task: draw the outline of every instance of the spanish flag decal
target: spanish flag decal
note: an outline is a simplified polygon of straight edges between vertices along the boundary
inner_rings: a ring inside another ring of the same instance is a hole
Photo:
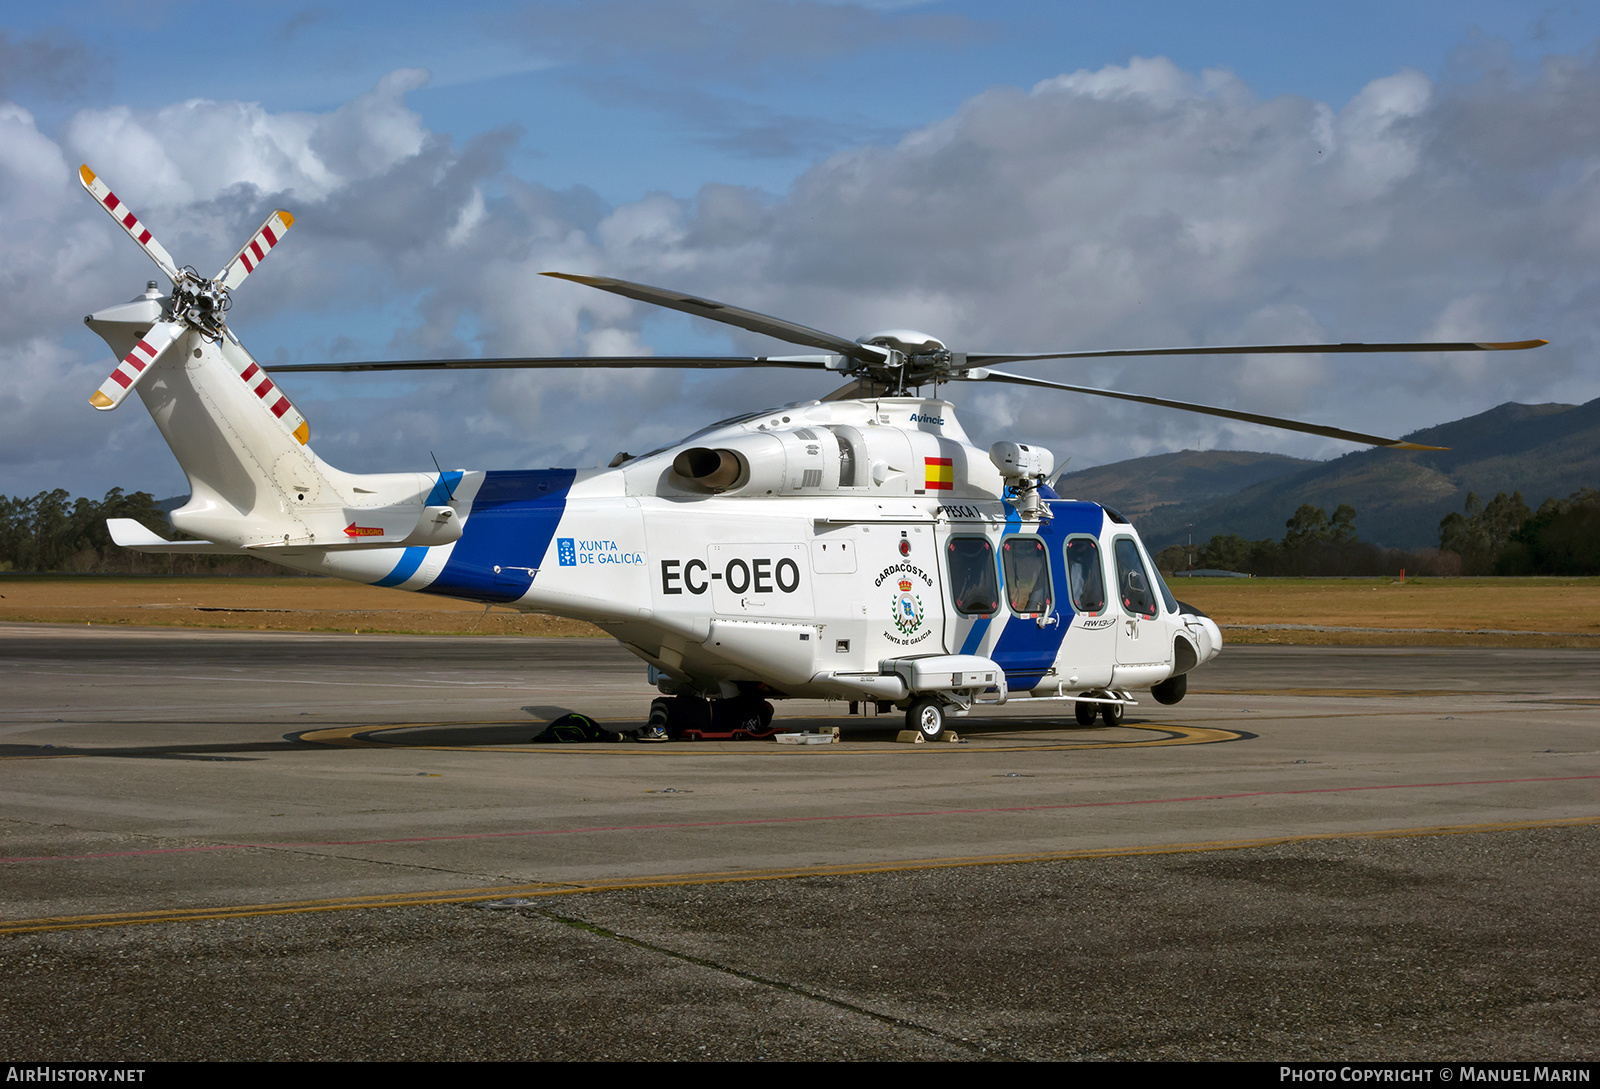
[[[930,490],[952,490],[954,476],[952,459],[946,458],[925,458],[925,489]]]

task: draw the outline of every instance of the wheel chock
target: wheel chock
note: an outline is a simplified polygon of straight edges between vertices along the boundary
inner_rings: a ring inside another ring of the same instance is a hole
[[[916,730],[903,730],[898,732],[895,739],[897,743],[918,744],[928,743],[922,732]],[[947,730],[941,732],[935,740],[940,743],[960,743],[959,735],[955,731]]]

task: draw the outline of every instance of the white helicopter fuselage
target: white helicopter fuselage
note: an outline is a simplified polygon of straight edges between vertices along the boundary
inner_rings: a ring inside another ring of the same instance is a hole
[[[899,328],[859,340],[683,292],[608,277],[551,271],[543,275],[822,352],[818,355],[444,359],[281,365],[274,372],[506,368],[796,368],[852,380],[832,396],[722,422],[670,447],[598,470],[352,474],[327,465],[309,448],[309,424],[225,324],[232,294],[281,240],[295,217],[277,208],[214,278],[182,267],[86,163],[78,169],[81,185],[172,282],[169,296],[152,280],[143,296],[86,318],[120,360],[88,401],[109,412],[137,391],[187,474],[192,494],[171,521],[198,541],[168,542],[131,520],[110,520],[116,543],[147,552],[234,552],[341,578],[593,621],[640,657],[684,724],[701,721],[707,699],[740,724],[765,697],[824,697],[898,705],[924,737],[942,736],[944,713],[1017,698],[1073,700],[1076,720],[1115,723],[1137,687],[1170,704],[1184,697],[1187,672],[1220,652],[1220,631],[1208,617],[1174,599],[1130,524],[1109,507],[1060,499],[1045,483],[1055,463],[1048,451],[1007,441],[976,450],[946,401],[905,394],[955,381],[983,381],[1109,398],[1376,446],[1427,451],[1441,447],[1234,409],[1068,383],[999,369],[1013,363],[1135,356],[1516,351],[1540,347],[1546,340],[1189,346],[1010,353],[955,351],[928,334]]]
[[[807,402],[723,422],[680,443],[609,468],[378,474],[347,474],[316,457],[298,417],[272,411],[281,395],[237,340],[186,333],[137,388],[189,477],[191,499],[171,515],[174,527],[204,540],[167,543],[131,525],[112,526],[120,542],[142,550],[236,552],[343,579],[592,621],[645,661],[661,691],[682,695],[828,698],[901,704],[930,693],[952,711],[1029,696],[1129,702],[1132,690],[1166,683],[1218,653],[1221,638],[1214,623],[1173,600],[1130,524],[1099,504],[1061,500],[1034,481],[1032,502],[1022,502],[993,457],[970,444],[949,402],[908,396]],[[90,320],[119,353],[132,343],[156,301],[134,302]]]

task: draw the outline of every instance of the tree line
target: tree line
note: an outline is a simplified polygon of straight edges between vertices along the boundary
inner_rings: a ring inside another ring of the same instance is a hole
[[[1508,497],[1503,491],[1485,505],[1474,492],[1468,494],[1463,513],[1451,513],[1440,522],[1440,547],[1460,555],[1464,574],[1528,575],[1600,575],[1600,490],[1583,488],[1564,499],[1547,498],[1536,511],[1530,511],[1519,490]]]
[[[1248,540],[1237,534],[1221,534],[1194,548],[1192,564],[1187,546],[1177,545],[1160,551],[1155,564],[1164,571],[1201,570],[1226,570],[1261,576],[1398,576],[1401,571],[1421,575],[1449,575],[1459,573],[1459,562],[1434,550],[1410,551],[1386,548],[1360,540],[1355,528],[1357,513],[1349,504],[1338,505],[1331,518],[1325,510],[1308,503],[1301,505],[1285,524],[1286,533],[1283,539]]]
[[[102,499],[74,498],[63,488],[29,497],[0,496],[0,571],[147,574],[285,574],[283,569],[254,557],[223,555],[155,555],[136,552],[114,545],[106,527],[106,518],[130,518],[152,528],[165,526],[167,519],[151,494],[144,492],[126,493],[115,487]]]
[[[1600,575],[1600,491],[1586,487],[1566,499],[1548,498],[1535,513],[1528,508],[1520,493],[1500,493],[1486,505],[1471,491],[1467,496],[1464,513],[1451,513],[1439,522],[1439,548],[1407,551],[1361,542],[1353,527],[1358,514],[1349,504],[1341,504],[1330,518],[1324,509],[1303,503],[1286,523],[1284,539],[1249,541],[1236,534],[1217,535],[1198,547],[1175,545],[1161,551],[1155,561],[1163,571],[1215,569],[1265,576],[1396,576],[1402,571],[1418,575]]]

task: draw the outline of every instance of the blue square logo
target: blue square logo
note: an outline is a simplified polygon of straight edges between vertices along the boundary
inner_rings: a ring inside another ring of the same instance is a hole
[[[576,566],[577,562],[574,538],[558,538],[557,542],[558,548],[558,561],[560,566]]]

